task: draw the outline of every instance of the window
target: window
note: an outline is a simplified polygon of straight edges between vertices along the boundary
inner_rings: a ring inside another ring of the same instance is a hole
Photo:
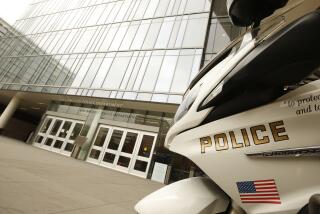
[[[98,134],[94,143],[94,146],[104,147],[103,146],[108,133],[109,129],[107,128],[101,127],[99,130]]]
[[[89,68],[91,64],[93,59],[92,56],[92,55],[88,56],[87,57],[84,61],[80,68],[75,75],[74,79],[73,80],[72,87],[76,87],[80,86],[81,83]]]
[[[167,51],[167,53],[165,57],[164,58],[159,76],[157,82],[155,89],[156,92],[168,92],[172,81],[178,58],[179,51]]]
[[[155,17],[160,17],[164,16],[167,10],[170,0],[160,0],[157,8],[155,12]]]
[[[150,0],[148,7],[144,15],[144,18],[150,18],[154,17],[154,15],[160,0]]]
[[[161,27],[155,47],[156,48],[166,48],[169,41],[169,40],[174,23],[174,17],[168,17],[170,18],[165,18],[163,23]]]
[[[147,65],[148,65],[151,53],[152,52],[146,52],[145,57],[144,57],[141,65],[137,76],[133,87],[134,90],[138,90],[142,81],[143,76],[145,72]]]
[[[124,77],[120,86],[120,89],[124,90],[126,87],[130,77],[131,77],[131,75],[137,60],[137,57],[138,53],[136,52],[131,59],[127,69],[126,70]],[[119,98],[121,98],[120,96]]]
[[[176,40],[175,39],[175,43],[173,42],[175,48],[178,48],[182,46],[182,44],[183,40],[187,25],[187,20],[188,16],[183,16],[182,19],[179,29]]]
[[[87,30],[82,34],[81,38],[77,44],[74,50],[74,52],[81,53],[85,52],[85,51],[88,47],[91,40],[95,32],[96,28],[87,28]]]
[[[110,4],[103,5],[104,9],[104,10],[97,23],[98,24],[103,24],[107,23],[108,17],[114,5],[114,3],[108,3]]]
[[[115,18],[119,12],[119,10],[123,1],[118,1],[116,2],[115,2],[114,6],[111,11],[106,21],[105,22],[105,23],[109,23],[113,22]]]
[[[137,49],[141,49],[143,43],[149,28],[151,21],[149,20],[145,20],[141,22],[141,25],[140,25],[133,42],[130,49],[133,50]]]
[[[113,57],[111,54],[107,54],[102,63],[99,69],[91,86],[93,88],[99,88],[101,87],[104,80],[108,73],[110,67],[112,63],[114,58]]]
[[[136,33],[139,26],[139,23],[141,22],[132,22],[128,28],[128,29],[121,44],[120,49],[121,50],[129,50],[130,47]]]
[[[111,51],[113,51],[118,50],[121,43],[127,31],[128,27],[128,23],[122,23],[115,36],[109,49]]]
[[[128,81],[126,88],[128,90],[132,90],[134,85],[142,63],[144,58],[144,56],[141,52],[140,54],[137,58],[136,63],[135,61],[135,65]]]
[[[187,13],[191,13],[202,12],[204,8],[205,4],[205,2],[208,0],[188,0],[188,3],[187,3],[185,12]]]
[[[106,28],[105,33],[105,37],[103,37],[101,38],[103,42],[102,43],[99,49],[99,51],[108,51],[109,49],[109,47],[112,43],[115,36],[120,25],[121,24],[113,24],[110,29]]]
[[[105,5],[99,5],[95,7],[93,12],[90,17],[87,23],[87,26],[94,25],[96,25],[99,19],[102,14],[104,9],[105,9],[104,6]]]
[[[201,14],[199,15],[193,15],[189,17],[188,23],[185,34],[183,42],[183,47],[203,47],[204,43],[204,40],[206,32],[207,21],[208,19],[207,14],[205,15]],[[193,33],[196,32],[198,33]]]
[[[117,150],[120,144],[122,138],[123,132],[124,131],[114,129],[110,140],[108,145],[108,149]]]
[[[147,34],[143,45],[143,49],[151,49],[153,48],[158,37],[159,33],[162,23],[163,19],[155,19],[151,24]]]
[[[170,38],[168,45],[168,48],[174,48],[175,43],[177,39],[178,34],[181,23],[182,17],[180,16],[181,17],[176,17]]]
[[[139,156],[148,158],[149,157],[150,157],[151,152],[153,144],[154,138],[154,136],[144,135],[142,139],[142,140],[138,154]]]
[[[105,81],[103,85],[103,89],[104,88],[118,89],[121,83],[123,77],[127,68],[128,64],[130,60],[130,55],[128,55],[133,53],[118,53],[117,57],[115,58],[113,63],[107,76]]]
[[[120,10],[117,15],[114,21],[115,22],[119,22],[123,21],[123,19],[129,7],[129,5],[131,2],[131,0],[124,0],[120,9]]]
[[[138,8],[138,9],[135,14],[134,19],[142,19],[145,13],[146,9],[147,8],[150,1],[151,0],[141,0],[140,4]]]
[[[189,78],[191,71],[193,63],[193,60],[194,56],[192,55],[180,55],[179,59],[178,60],[176,69],[172,84],[171,92],[180,93],[184,93],[185,89],[186,90],[189,83]]]
[[[98,71],[103,60],[104,54],[97,54],[94,59],[89,69],[86,73],[86,75],[81,84],[81,87],[85,87],[86,88],[90,87],[93,80],[94,79],[97,72]]]
[[[147,68],[141,85],[140,90],[143,91],[153,91],[154,86],[155,86],[159,71],[162,63],[163,55],[164,52],[162,51],[155,51],[151,57]]]

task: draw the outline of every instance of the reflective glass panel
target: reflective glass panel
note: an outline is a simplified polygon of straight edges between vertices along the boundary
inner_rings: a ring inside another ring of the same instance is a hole
[[[122,146],[122,151],[120,152],[124,152],[127,153],[132,154],[134,149],[138,134],[136,133],[128,132],[124,141],[123,148]]]
[[[146,158],[150,157],[151,150],[153,145],[154,140],[154,136],[144,135],[142,139],[142,140],[138,154],[138,155],[144,157],[148,157]]]
[[[69,121],[65,121],[65,122],[61,130],[60,129],[59,137],[64,138],[66,137],[69,132],[69,130],[72,124],[73,123]]]
[[[117,165],[124,167],[128,167],[131,159],[127,157],[121,156],[120,156],[118,160]]]
[[[114,130],[112,134],[111,138],[109,142],[108,149],[117,150],[118,150],[119,145],[123,134],[123,131],[119,130]]]
[[[98,159],[100,155],[101,151],[94,149],[92,149],[90,153],[89,157],[94,159]]]
[[[66,151],[72,152],[71,151],[73,150],[74,144],[70,143],[67,143],[64,149]]]
[[[40,131],[42,133],[46,133],[46,132],[48,129],[52,121],[52,119],[50,118],[46,118]]]
[[[51,145],[53,141],[53,139],[51,138],[47,138],[45,142],[45,145],[50,146],[51,146]]]
[[[56,120],[53,126],[53,127],[50,132],[50,135],[56,135],[62,123],[62,120]]]
[[[115,58],[104,83],[103,86],[104,88],[111,89],[118,89],[121,83],[123,77],[126,71],[126,69],[130,60],[130,57],[128,56],[122,56],[118,54],[117,58]]]
[[[158,20],[154,20],[150,26],[150,28],[149,29],[143,45],[143,49],[151,49],[153,48],[158,37],[161,26],[163,19],[156,19]]]
[[[64,141],[56,140],[53,147],[59,149],[62,147],[63,143],[63,142]]]
[[[164,92],[168,92],[170,88],[174,73],[174,69],[175,70],[178,57],[177,55],[176,56],[172,55],[168,55],[170,56],[165,56],[163,61],[161,69],[156,85],[155,91]],[[175,55],[176,54],[178,54],[178,51],[174,51]]]
[[[107,128],[101,127],[99,130],[97,137],[94,143],[95,147],[96,146],[102,147],[105,141],[105,139],[108,133],[109,129]]]
[[[75,127],[74,128],[71,133],[70,138],[72,140],[74,140],[79,134],[83,126],[84,125],[80,123],[76,123]]]
[[[104,162],[113,163],[115,158],[115,155],[111,153],[106,152],[103,159]]]
[[[37,143],[41,143],[43,139],[43,137],[38,135],[36,138],[35,142]]]
[[[193,15],[194,16],[190,16],[184,38],[183,42],[183,46],[186,47],[202,47],[204,43],[203,41],[204,41],[206,31],[207,21],[208,18],[207,17],[203,17],[203,15],[199,16]],[[197,32],[196,34],[193,32]]]
[[[134,169],[138,171],[145,172],[147,168],[148,163],[144,161],[138,160],[136,160],[135,164]]]

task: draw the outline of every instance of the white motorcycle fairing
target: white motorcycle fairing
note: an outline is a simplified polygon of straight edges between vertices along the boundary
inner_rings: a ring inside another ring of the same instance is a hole
[[[274,36],[270,36],[255,47],[256,40],[249,42],[230,59],[227,58],[206,74],[193,85],[186,96],[185,100],[192,104],[181,111],[183,104],[177,112],[176,121],[167,134],[166,145],[170,150],[189,158],[198,166],[238,205],[248,213],[298,213],[308,202],[310,197],[320,192],[320,168],[318,155],[320,150],[319,140],[320,116],[320,80],[295,88],[291,88],[290,84],[303,77],[320,65],[320,53],[314,51],[320,49],[319,35],[320,15],[319,11],[306,16],[278,33]],[[297,62],[292,59],[287,60],[285,54],[279,54],[288,49],[293,53],[302,50]],[[282,84],[289,91],[274,101],[278,88]],[[236,95],[245,87],[250,89],[251,85],[255,85],[255,90]],[[187,101],[194,90],[197,95],[194,101]],[[255,59],[263,66],[252,69]],[[275,49],[264,55],[274,43]],[[274,71],[279,63],[281,69]],[[281,48],[280,39],[285,45]],[[264,46],[265,50],[256,50]],[[285,66],[286,60],[291,65]],[[291,33],[292,37],[284,38]],[[301,48],[295,49],[301,43]],[[308,31],[311,37],[307,37]],[[257,58],[251,57],[254,54]]]
[[[181,214],[189,214],[200,213],[204,214],[219,213],[226,211],[229,203],[229,198],[211,179],[203,177],[196,177],[182,180],[164,187],[147,196],[136,204],[135,209],[139,214],[151,214],[149,213],[158,214],[170,213]]]
[[[320,80],[310,82],[305,80],[320,64],[320,10],[310,9],[320,7],[320,1],[303,1],[307,4],[311,3],[316,5],[291,8],[288,14],[282,14],[256,31],[249,32],[240,40],[235,41],[212,61],[207,67],[203,69],[191,84],[175,116],[175,123],[167,134],[165,145],[169,150],[185,156],[191,160],[209,176],[230,198],[233,205],[241,207],[246,213],[285,214],[298,213],[308,202],[310,197],[320,192],[320,168],[318,155],[320,154],[319,130],[320,126]],[[168,201],[167,205],[157,206],[157,210],[151,209],[154,204],[146,196],[135,209],[146,211],[142,213],[182,213],[180,204],[172,203]],[[151,194],[154,201],[158,198],[170,198],[171,194],[178,196],[181,189],[170,184],[171,191],[163,191],[159,190]],[[295,14],[303,15],[309,12],[313,13],[294,19]],[[166,212],[170,207],[171,212]]]

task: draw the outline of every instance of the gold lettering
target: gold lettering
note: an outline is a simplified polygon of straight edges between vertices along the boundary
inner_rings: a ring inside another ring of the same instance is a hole
[[[214,136],[216,151],[227,150],[229,149],[228,143],[227,136],[225,133],[221,133],[221,134],[214,135]],[[223,145],[220,144],[220,139],[222,139]]]
[[[212,142],[210,136],[205,137],[201,138],[200,137],[201,152],[201,153],[205,153],[205,148],[210,147],[212,146]]]
[[[261,139],[259,139],[257,132],[258,131],[265,132],[266,130],[265,126],[263,125],[258,125],[260,126],[255,126],[250,128],[251,133],[253,137],[254,143],[255,144],[257,145],[269,143],[270,141],[268,136],[265,136]]]
[[[246,147],[250,146],[250,143],[248,135],[246,129],[241,129],[241,132],[243,137],[244,143]]]
[[[284,127],[278,127],[280,126],[284,126],[284,122],[282,121],[277,121],[275,122],[269,123],[270,128],[275,142],[287,140],[289,139],[288,135],[284,134],[286,135],[279,135],[279,134],[287,132],[286,131]]]
[[[231,140],[232,144],[232,148],[234,149],[238,148],[242,148],[243,146],[243,144],[241,143],[237,143],[235,135],[233,131],[230,131],[229,133]]]

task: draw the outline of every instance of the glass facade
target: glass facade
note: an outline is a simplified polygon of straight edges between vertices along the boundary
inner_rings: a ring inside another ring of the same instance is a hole
[[[226,0],[216,0],[213,4],[210,20],[210,25],[208,28],[208,35],[205,48],[204,55],[204,65],[211,61],[222,49],[234,39],[240,35],[242,29],[238,27],[232,25],[228,16],[226,5]]]
[[[64,94],[97,97],[169,103],[180,103],[184,92],[192,79],[196,74],[203,63],[203,54],[207,60],[228,43],[229,30],[228,21],[223,13],[225,5],[224,1],[215,1],[214,7],[220,14],[216,15],[214,10],[210,16],[211,1],[206,0],[62,0],[35,1],[30,5],[23,18],[19,19],[14,25],[15,31],[7,33],[1,38],[0,49],[0,85],[2,89]],[[205,43],[209,20],[211,18],[210,37],[209,41]]]
[[[121,152],[127,153],[133,149],[133,142],[137,141],[137,129],[142,127],[160,131],[155,135],[144,135],[133,170],[140,171],[147,171],[149,166],[144,159],[150,158],[152,168],[155,161],[172,165],[172,159],[177,162],[175,169],[183,167],[182,173],[173,170],[173,181],[184,176],[192,164],[162,148],[165,138],[173,119],[173,110],[151,109],[130,105],[140,103],[133,101],[156,102],[151,105],[179,104],[186,89],[201,67],[209,61],[240,32],[230,24],[226,11],[226,0],[59,0],[34,0],[22,18],[16,21],[15,26],[1,25],[0,19],[0,90],[11,90],[65,95],[69,95],[66,102],[52,100],[32,142],[45,145],[55,151],[60,149],[63,154],[71,155],[78,135],[88,137],[88,142],[79,150],[81,158],[99,159],[102,149],[96,149],[104,143],[101,136],[108,136],[108,126],[98,121],[113,121],[115,125],[109,128],[123,130],[127,126],[133,128],[127,134]],[[90,101],[86,102],[87,97],[121,100],[131,100],[125,109],[118,105],[94,104]],[[120,144],[121,133],[115,132],[108,149],[117,150]],[[116,163],[122,167],[128,167],[128,157],[121,155]],[[101,162],[114,162],[116,155],[107,152]],[[84,97],[81,103],[73,100],[74,96]],[[72,120],[79,115],[82,119],[78,121]],[[94,123],[98,127],[92,128]],[[91,149],[92,143],[95,148]],[[101,135],[97,134],[101,130]]]
[[[102,0],[72,0],[66,1],[58,0],[34,1],[23,18],[17,21],[14,27],[21,33],[13,35],[8,34],[3,40],[8,46],[1,45],[1,63],[5,70],[0,77],[2,89],[21,90],[87,96],[172,103],[179,103],[182,95],[190,81],[199,69],[203,50],[210,9],[210,1],[206,0]]]

